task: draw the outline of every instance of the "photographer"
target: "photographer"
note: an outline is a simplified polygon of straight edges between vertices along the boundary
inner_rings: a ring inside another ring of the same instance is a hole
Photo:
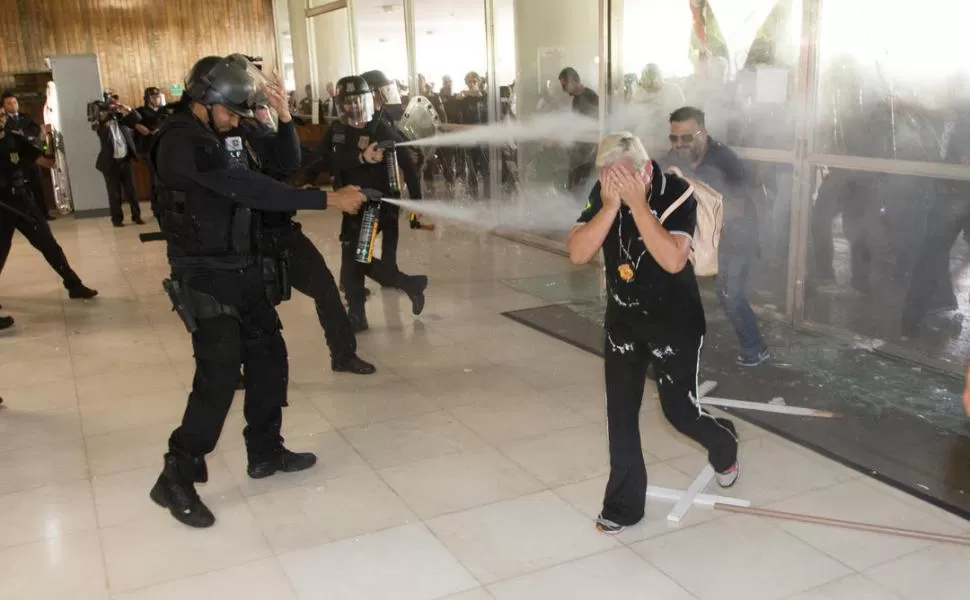
[[[89,116],[99,137],[101,148],[96,160],[96,168],[103,174],[106,184],[112,223],[116,227],[123,227],[124,215],[121,206],[123,192],[130,207],[132,222],[139,225],[144,224],[133,181],[131,162],[136,160],[136,146],[131,129],[141,121],[139,113],[118,102],[118,96],[106,93],[104,98],[89,105]]]

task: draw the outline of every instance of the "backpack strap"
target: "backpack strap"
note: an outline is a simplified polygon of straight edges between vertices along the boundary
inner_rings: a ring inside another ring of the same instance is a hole
[[[659,223],[663,224],[667,218],[689,198],[695,189],[692,185],[688,185],[687,190],[672,204],[666,209],[659,219]]]

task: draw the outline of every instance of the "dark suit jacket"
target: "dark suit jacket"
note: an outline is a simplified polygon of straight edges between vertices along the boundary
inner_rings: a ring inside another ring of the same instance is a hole
[[[20,113],[15,116],[8,116],[5,127],[5,130],[9,132],[20,131],[25,136],[29,138],[37,138],[41,136],[41,127],[31,116],[25,113]]]
[[[100,142],[100,150],[96,160],[96,167],[99,172],[106,173],[114,169],[117,162],[114,158],[114,145],[108,123],[100,123],[97,131]],[[128,150],[126,157],[122,161],[127,162],[137,160],[134,138],[131,128],[140,121],[140,117],[136,111],[132,111],[127,115],[119,120],[120,131],[124,137]]]

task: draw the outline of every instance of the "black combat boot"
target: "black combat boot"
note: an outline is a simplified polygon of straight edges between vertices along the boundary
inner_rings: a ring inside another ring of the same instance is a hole
[[[251,456],[246,473],[253,479],[260,479],[268,477],[279,471],[288,472],[296,472],[308,469],[316,464],[317,458],[313,453],[293,453],[281,445],[272,455],[265,459],[255,461]]]
[[[372,364],[359,358],[356,354],[352,354],[342,357],[336,357],[332,358],[332,370],[335,372],[343,372],[361,375],[368,375],[376,372],[376,367]]]
[[[151,499],[158,505],[168,509],[175,519],[191,527],[204,528],[212,526],[215,522],[215,517],[208,508],[204,505],[194,487],[195,482],[203,483],[207,481],[207,471],[204,459],[190,457],[169,452],[165,457],[164,469],[150,493]]]
[[[424,275],[419,275],[415,276],[405,276],[400,287],[408,296],[412,303],[412,313],[419,316],[423,310],[425,303],[425,293],[428,283],[428,277]]]
[[[99,293],[95,290],[87,287],[81,283],[79,282],[67,286],[70,299],[90,299],[96,297]]]

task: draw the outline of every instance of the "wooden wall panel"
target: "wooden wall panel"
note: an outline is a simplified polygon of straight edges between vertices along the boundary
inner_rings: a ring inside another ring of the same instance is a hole
[[[180,83],[195,60],[210,54],[224,55],[235,52],[263,56],[267,65],[276,65],[276,49],[271,0],[0,0],[0,73],[9,73],[45,70],[44,58],[56,54],[94,53],[99,57],[103,86],[119,93],[124,103],[136,106],[141,105],[143,88],[156,85],[166,91],[172,83]]]

